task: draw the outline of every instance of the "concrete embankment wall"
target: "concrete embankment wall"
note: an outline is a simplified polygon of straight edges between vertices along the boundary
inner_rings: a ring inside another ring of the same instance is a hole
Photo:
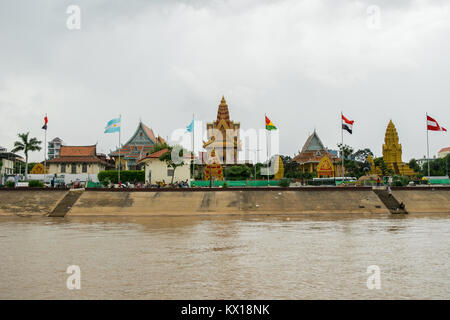
[[[68,216],[83,215],[186,215],[211,214],[253,214],[318,213],[390,213],[370,189],[360,190],[341,190],[337,189],[324,191],[316,190],[309,190],[293,191],[273,189],[269,191],[265,190],[241,190],[169,192],[165,191],[155,192],[115,192],[93,191],[84,192],[76,204],[69,212]]]
[[[441,188],[425,187],[414,191],[406,189],[393,189],[392,193],[397,200],[404,203],[408,212],[411,213],[450,213],[450,188]]]
[[[17,189],[13,190],[0,190],[0,216],[5,215],[45,215],[49,214],[60,200],[67,194],[68,190],[20,190]]]
[[[61,215],[73,216],[172,215],[227,214],[326,214],[338,213],[347,214],[357,213],[368,214],[386,214],[390,212],[370,188],[307,188],[233,189],[229,188],[217,190],[186,189],[170,190],[137,190],[133,191],[121,190],[87,190],[83,192],[70,203],[70,192],[66,190],[0,190],[0,215],[48,215],[56,212],[58,208],[64,211]],[[450,213],[450,188],[393,188],[393,194],[398,200],[406,205],[406,210],[410,213]]]

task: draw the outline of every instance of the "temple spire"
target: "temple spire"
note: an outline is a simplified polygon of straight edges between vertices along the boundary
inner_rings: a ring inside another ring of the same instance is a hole
[[[224,120],[228,122],[229,122],[230,119],[229,114],[228,106],[224,97],[225,96],[223,96],[218,109],[217,117],[217,121]]]

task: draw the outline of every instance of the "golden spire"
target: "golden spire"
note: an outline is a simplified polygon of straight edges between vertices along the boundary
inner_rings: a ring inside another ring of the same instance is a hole
[[[217,118],[217,122],[221,121],[219,120],[225,120],[228,124],[229,120],[230,120],[228,107],[226,102],[224,96],[223,96],[220,104],[218,109]]]

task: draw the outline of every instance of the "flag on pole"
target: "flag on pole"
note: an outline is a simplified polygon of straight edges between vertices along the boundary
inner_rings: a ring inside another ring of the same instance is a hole
[[[342,125],[342,129],[348,131],[351,135],[352,133],[354,120],[350,120],[346,118],[343,114],[341,114],[343,122]]]
[[[186,127],[186,131],[188,132],[192,132],[194,128],[194,119],[192,119],[191,123]]]
[[[44,120],[44,124],[42,128],[42,129],[47,130],[47,126],[48,120],[47,115],[45,115]]]
[[[272,122],[266,115],[265,118],[265,122],[266,130],[275,130],[277,129]]]
[[[448,130],[443,127],[440,127],[436,120],[431,117],[427,115],[427,130],[432,131],[446,131]]]
[[[104,133],[109,133],[120,132],[120,127],[121,117],[110,120],[107,124]]]

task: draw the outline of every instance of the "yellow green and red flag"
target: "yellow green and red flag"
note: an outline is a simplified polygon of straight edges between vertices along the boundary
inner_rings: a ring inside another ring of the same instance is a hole
[[[267,116],[265,116],[265,120],[266,130],[275,130],[277,129],[272,122]]]

